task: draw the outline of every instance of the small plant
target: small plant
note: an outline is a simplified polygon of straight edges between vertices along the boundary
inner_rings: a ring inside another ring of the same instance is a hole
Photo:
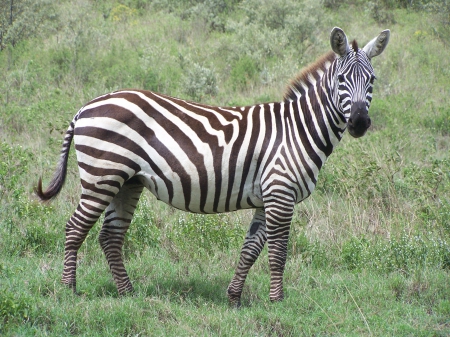
[[[367,240],[364,238],[359,238],[353,237],[343,245],[342,250],[342,255],[343,261],[347,267],[352,270],[355,269],[360,269],[365,266],[364,260],[366,257],[365,255],[369,245]]]
[[[217,94],[218,90],[216,76],[213,70],[202,66],[194,62],[191,67],[187,70],[187,74],[185,80],[185,93],[194,100],[201,101],[204,96],[213,96]]]
[[[397,271],[408,274],[418,269],[424,268],[428,266],[438,266],[445,268],[449,268],[450,252],[450,245],[445,239],[433,238],[428,239],[421,235],[410,235],[404,233],[397,238],[394,238],[387,241],[371,242],[364,238],[361,239],[353,238],[342,245],[341,256],[343,261],[347,267],[352,270],[359,270],[367,268],[383,273],[387,273]]]
[[[0,293],[0,335],[5,328],[11,321],[26,321],[29,319],[30,307],[28,301],[23,298],[18,297],[6,290],[2,289]]]
[[[223,251],[232,248],[238,248],[242,244],[245,233],[244,229],[237,223],[231,223],[226,215],[221,214],[217,215],[200,215],[187,213],[178,218],[178,222],[173,229],[171,235],[174,243],[186,251],[203,251],[207,253],[212,253],[215,251]]]
[[[377,23],[382,24],[393,24],[396,22],[393,14],[392,11],[387,8],[377,1],[369,1],[366,6],[366,10]]]
[[[119,4],[111,10],[110,15],[111,19],[115,22],[122,22],[127,21],[131,18],[137,14],[137,10],[128,7],[123,4]]]
[[[230,76],[231,80],[234,90],[241,90],[245,89],[253,83],[255,79],[258,72],[258,68],[254,60],[248,56],[243,56],[236,61],[232,68]]]
[[[125,237],[124,250],[125,255],[132,255],[138,252],[140,253],[149,247],[159,247],[161,234],[160,229],[157,225],[157,219],[155,214],[149,207],[147,199],[142,198],[142,200],[138,205],[135,211],[134,217],[129,229]]]

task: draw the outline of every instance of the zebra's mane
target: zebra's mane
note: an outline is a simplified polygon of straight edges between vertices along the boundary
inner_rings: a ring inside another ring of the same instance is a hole
[[[310,64],[306,67],[300,71],[300,72],[296,77],[291,80],[286,89],[284,96],[284,101],[289,101],[298,99],[300,93],[305,92],[305,89],[308,88],[316,83],[316,81],[322,77],[324,72],[328,69],[331,64],[336,58],[336,54],[332,51],[330,51],[319,58],[314,62]]]

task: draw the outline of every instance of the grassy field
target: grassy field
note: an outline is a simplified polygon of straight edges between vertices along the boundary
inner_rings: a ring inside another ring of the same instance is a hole
[[[5,31],[4,17],[0,17],[0,157],[0,335],[11,336],[446,336],[450,335],[450,38],[450,8],[447,1],[405,1],[221,0],[197,1],[192,0],[60,1],[36,0],[17,16],[17,25]],[[329,33],[335,25],[344,29],[350,39],[356,38],[362,46],[386,27],[391,29],[391,41],[384,53],[372,61],[377,78],[371,110],[372,126],[366,136],[356,140],[346,135],[321,172],[316,190],[309,199],[297,206],[292,227],[285,278],[285,301],[273,304],[268,300],[269,274],[266,249],[252,269],[245,285],[241,310],[228,307],[226,292],[252,212],[246,211],[214,216],[199,216],[176,211],[161,203],[145,191],[124,244],[126,265],[137,292],[132,296],[119,297],[97,240],[100,225],[94,227],[80,250],[78,272],[78,296],[60,284],[63,260],[65,223],[77,205],[80,191],[75,156],[70,154],[67,183],[58,198],[50,204],[39,204],[32,191],[40,175],[48,183],[57,160],[64,132],[73,116],[82,105],[98,95],[124,87],[142,88],[216,105],[239,105],[281,100],[287,82],[305,65],[329,50]],[[30,1],[16,1],[18,8]]]

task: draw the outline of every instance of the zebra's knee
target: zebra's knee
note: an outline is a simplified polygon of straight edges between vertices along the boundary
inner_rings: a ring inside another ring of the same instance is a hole
[[[98,240],[101,247],[104,253],[109,245],[109,234],[103,229],[102,229],[99,234]]]

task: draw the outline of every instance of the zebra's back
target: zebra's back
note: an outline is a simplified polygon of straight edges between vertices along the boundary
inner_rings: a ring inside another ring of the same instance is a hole
[[[261,123],[272,113],[264,106],[233,108],[224,108],[201,105],[146,91],[133,91],[116,92],[94,99],[83,107],[76,116],[74,132],[74,141],[81,174],[86,186],[97,185],[101,190],[89,188],[92,193],[102,193],[104,189],[118,191],[124,182],[131,177],[136,176],[160,200],[182,210],[199,213],[212,213],[232,211],[245,208],[262,207],[261,188],[260,184],[261,170],[267,160],[261,157],[261,149],[267,148],[272,139],[266,135],[267,122]]]

